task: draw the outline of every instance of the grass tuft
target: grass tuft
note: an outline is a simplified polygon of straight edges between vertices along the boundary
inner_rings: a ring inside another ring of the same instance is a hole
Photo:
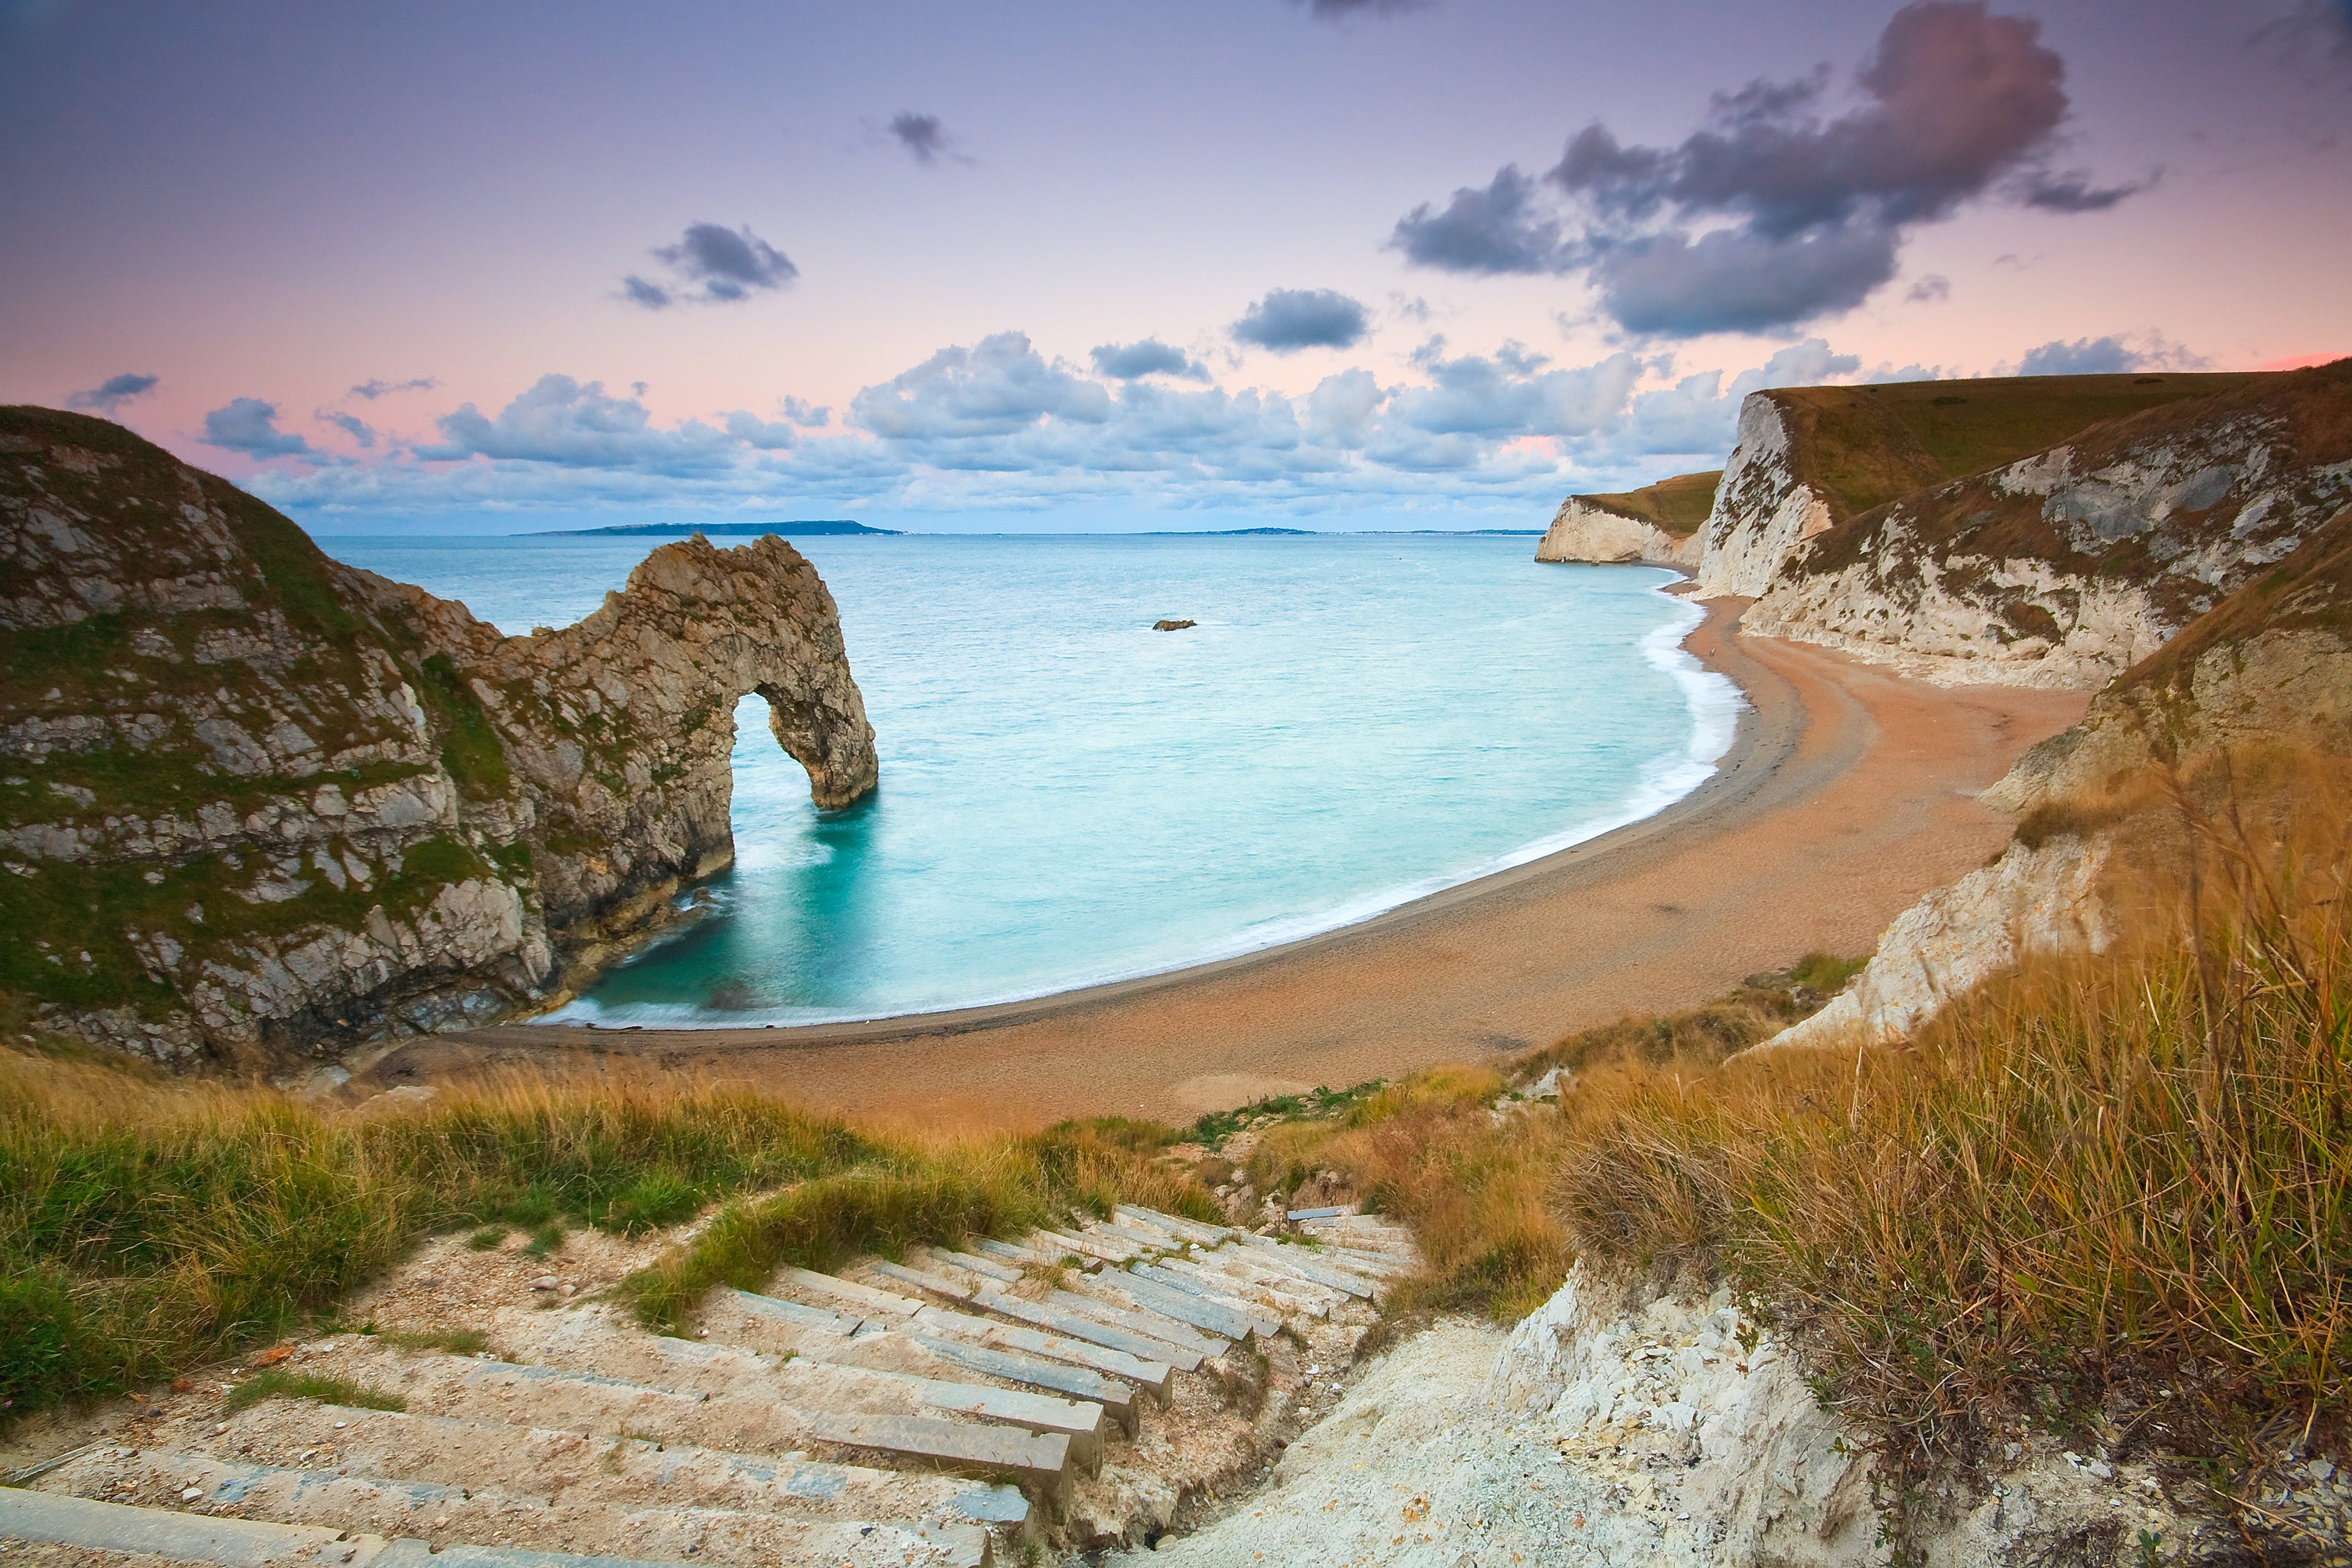
[[[224,1408],[232,1413],[268,1398],[299,1398],[352,1408],[399,1411],[406,1409],[403,1397],[347,1378],[273,1369],[258,1373],[237,1386],[225,1398]]]

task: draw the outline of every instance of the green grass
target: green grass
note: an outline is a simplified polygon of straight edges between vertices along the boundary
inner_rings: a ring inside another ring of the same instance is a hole
[[[441,721],[444,735],[442,755],[444,766],[464,791],[478,798],[493,799],[506,795],[512,788],[511,774],[500,741],[478,699],[446,653],[433,653],[422,661],[418,695]]]
[[[519,1081],[444,1091],[424,1108],[390,1116],[331,1110],[255,1089],[178,1082],[94,1061],[0,1051],[0,1414],[116,1394],[267,1341],[322,1314],[430,1233],[470,1230],[477,1245],[524,1228],[553,1246],[572,1224],[637,1232],[737,1198],[693,1243],[632,1281],[629,1294],[661,1312],[688,1312],[703,1284],[740,1274],[745,1258],[799,1259],[868,1246],[885,1249],[1129,1198],[1202,1215],[1213,1212],[1204,1193],[1150,1158],[1173,1134],[1074,1124],[1030,1137],[921,1142],[877,1136],[752,1091],[647,1077],[564,1085]]]
[[[406,1409],[403,1397],[346,1378],[272,1368],[259,1373],[236,1386],[224,1401],[224,1409],[233,1413],[268,1398],[296,1398],[352,1408],[399,1411]]]
[[[1676,538],[1687,538],[1704,525],[1712,508],[1722,473],[1719,469],[1674,476],[1631,492],[1591,494],[1578,498],[1605,510],[1647,521]]]

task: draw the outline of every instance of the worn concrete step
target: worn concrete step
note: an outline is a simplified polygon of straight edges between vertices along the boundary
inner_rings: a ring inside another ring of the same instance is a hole
[[[1190,1243],[1169,1233],[1131,1221],[1121,1218],[1087,1228],[1087,1234],[1117,1239],[1137,1247],[1143,1257],[1184,1250]]]
[[[649,1334],[615,1322],[594,1308],[560,1314],[531,1348],[543,1362],[589,1372],[623,1370],[665,1386],[722,1395],[761,1385],[803,1419],[824,1412],[918,1416],[936,1414],[1017,1425],[1034,1431],[1066,1434],[1076,1460],[1091,1471],[1099,1468],[1104,1415],[1096,1404],[825,1358],[797,1356],[784,1363],[734,1346]]]
[[[796,1520],[776,1514],[682,1506],[632,1506],[595,1500],[592,1485],[572,1489],[578,1500],[559,1496],[545,1501],[491,1485],[466,1486],[373,1477],[340,1468],[292,1468],[219,1458],[201,1453],[149,1449],[120,1461],[110,1478],[172,1499],[177,1507],[344,1531],[517,1544],[536,1550],[652,1562],[710,1561],[751,1568],[816,1568],[847,1560],[871,1539],[875,1521]],[[987,1532],[976,1524],[930,1525],[908,1521],[893,1527],[900,1534],[931,1538],[966,1562],[987,1560]],[[60,1490],[69,1480],[62,1471],[45,1481],[43,1490]]]
[[[1237,1233],[1226,1227],[1193,1220],[1136,1206],[1122,1204],[1115,1207],[1115,1212],[1159,1228],[1185,1239],[1200,1244],[1216,1246]]]
[[[864,1320],[859,1316],[836,1312],[802,1303],[721,1286],[717,1293],[747,1312],[789,1325],[797,1329],[845,1338],[855,1334]]]
[[[959,1250],[943,1249],[932,1249],[929,1255],[932,1259],[1003,1283],[1016,1283],[1024,1277],[1020,1267]]]
[[[1251,1296],[1281,1306],[1286,1312],[1307,1312],[1318,1318],[1352,1300],[1347,1292],[1309,1281],[1295,1273],[1253,1260],[1255,1256],[1242,1249],[1229,1248],[1199,1253],[1195,1261],[1164,1258],[1155,1267],[1182,1273],[1213,1284],[1244,1286]]]
[[[1004,1291],[989,1296],[978,1303],[992,1312],[1067,1338],[1081,1340],[1146,1361],[1159,1361],[1181,1373],[1196,1370],[1203,1357],[1197,1352],[1110,1323],[1097,1315],[1071,1311],[1050,1302],[1034,1301]]]
[[[971,1301],[993,1282],[966,1277],[961,1278],[931,1270],[894,1263],[884,1260],[867,1260],[860,1265],[863,1270],[882,1279],[961,1304]]]
[[[1304,1249],[1276,1242],[1268,1239],[1242,1235],[1234,1238],[1236,1243],[1249,1249],[1249,1255],[1277,1269],[1292,1272],[1302,1278],[1335,1288],[1360,1299],[1370,1300],[1377,1292],[1378,1282],[1344,1270],[1300,1256]]]
[[[1026,1246],[987,1239],[974,1239],[969,1243],[973,1251],[1019,1266],[1042,1263],[1051,1261],[1043,1253]]]
[[[1141,1254],[1144,1249],[1131,1243],[1107,1237],[1071,1231],[1040,1229],[1028,1239],[1028,1243],[1062,1256],[1075,1254],[1122,1265]]]
[[[1207,1359],[1224,1354],[1230,1341],[1199,1332],[1189,1324],[1146,1307],[1122,1304],[1104,1296],[1068,1291],[1053,1291],[1044,1298],[1046,1304],[1087,1315]]]
[[[299,1563],[305,1568],[362,1568],[376,1559],[386,1544],[379,1536],[341,1540],[337,1530],[235,1519],[218,1519],[10,1487],[0,1489],[0,1537],[111,1553],[133,1553],[171,1563],[215,1564],[219,1568],[268,1568]]]
[[[887,1322],[911,1317],[923,1303],[852,1281],[794,1267],[782,1269],[770,1288],[791,1287],[796,1291],[846,1304],[868,1317]]]
[[[930,1335],[912,1327],[900,1332],[934,1355],[965,1368],[1007,1381],[1046,1389],[1094,1403],[1131,1438],[1136,1435],[1139,1420],[1134,1389],[1127,1383],[1072,1365],[1025,1354]]]
[[[1376,1279],[1388,1279],[1401,1277],[1418,1271],[1418,1261],[1393,1254],[1339,1244],[1319,1237],[1313,1256],[1331,1266],[1369,1275]]]
[[[1236,1340],[1272,1338],[1281,1328],[1280,1319],[1261,1308],[1254,1309],[1234,1298],[1213,1296],[1204,1285],[1139,1262],[1113,1281],[1106,1278],[1106,1287],[1112,1284],[1136,1297],[1143,1305],[1207,1331]]]
[[[814,1422],[814,1434],[820,1442],[896,1454],[1014,1482],[1050,1512],[1058,1515],[1068,1501],[1072,1466],[1069,1437],[1060,1433],[1036,1434],[998,1427],[957,1424],[926,1417],[843,1413],[824,1415]]]
[[[1035,1327],[937,1307],[928,1307],[908,1327],[914,1331],[990,1347],[1017,1351],[1073,1364],[1122,1380],[1148,1393],[1161,1406],[1168,1404],[1171,1364],[1160,1359],[1130,1354],[1123,1351]]]
[[[242,1411],[201,1446],[215,1458],[296,1468],[350,1469],[373,1476],[473,1487],[492,1485],[519,1495],[553,1498],[587,1490],[600,1501],[645,1506],[687,1505],[855,1522],[890,1519],[1022,1526],[1028,1505],[1014,1489],[909,1471],[810,1461],[805,1456],[755,1455],[689,1445],[448,1417],[282,1401]]]

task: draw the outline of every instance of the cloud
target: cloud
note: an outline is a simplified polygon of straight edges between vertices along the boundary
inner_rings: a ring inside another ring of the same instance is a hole
[[[2085,172],[2051,172],[2044,163],[2069,108],[2061,57],[2041,44],[2038,22],[1991,13],[1982,0],[1917,0],[1894,14],[1853,79],[1853,101],[1828,114],[1829,68],[1792,81],[1759,80],[1714,97],[1706,125],[1673,147],[1624,146],[1599,122],[1570,138],[1559,162],[1538,179],[1507,163],[1485,186],[1458,189],[1442,209],[1424,203],[1398,222],[1388,243],[1415,264],[1474,274],[1582,274],[1599,293],[1601,308],[1627,330],[1673,337],[1722,330],[1769,331],[1851,309],[1895,276],[1900,246],[1910,232],[2001,187],[2019,201],[2053,212],[2102,211],[2147,184],[2098,187]]]
[[[321,409],[316,412],[316,417],[342,430],[359,445],[371,448],[374,445],[376,433],[370,424],[347,413]]]
[[[2111,335],[2096,339],[2054,340],[2025,351],[2014,373],[2024,376],[2108,374],[2147,370],[2189,371],[2209,368],[2210,361],[2167,340],[2161,333],[2148,332],[2136,344],[2132,335]]]
[[[110,414],[121,404],[145,394],[159,383],[160,377],[152,374],[122,373],[110,377],[94,389],[70,393],[68,406],[98,410]]]
[[[1907,303],[1939,303],[1950,298],[1951,284],[1948,277],[1937,274],[1927,274],[1918,278],[1905,297]]]
[[[888,382],[861,390],[850,402],[851,418],[862,427],[887,440],[929,440],[1002,436],[1028,428],[1047,418],[1094,424],[1108,417],[1111,399],[1104,387],[1038,355],[1024,333],[1005,331],[984,339],[971,348],[950,347]]]
[[[296,455],[317,456],[315,449],[299,434],[279,431],[276,426],[279,405],[257,398],[239,397],[205,415],[203,441],[207,444],[260,460]]]
[[[830,406],[814,406],[795,396],[786,396],[781,400],[779,406],[785,418],[793,424],[806,428],[821,428],[828,424],[831,415]]]
[[[443,441],[414,448],[415,457],[432,463],[478,458],[591,468],[621,468],[672,476],[711,472],[732,465],[740,437],[732,437],[696,420],[669,430],[657,429],[641,402],[607,395],[601,382],[579,382],[567,375],[550,373],[513,399],[493,418],[483,415],[470,401],[437,421]]]
[[[438,378],[425,377],[396,382],[372,379],[352,387],[346,395],[372,402],[385,396],[415,391],[431,390],[439,387]]]
[[[799,276],[793,262],[748,228],[731,229],[710,222],[690,224],[677,243],[655,248],[652,254],[673,270],[674,281],[666,286],[632,274],[623,279],[621,298],[646,308],[660,309],[682,301],[719,304],[741,302],[758,292],[782,289]]]
[[[1360,16],[1392,16],[1423,8],[1435,0],[1304,0],[1309,6],[1311,15],[1320,20],[1336,22]]]
[[[888,134],[920,165],[934,166],[944,159],[970,166],[975,161],[959,150],[958,140],[948,133],[938,115],[903,110],[893,117],[886,127]]]
[[[1251,306],[1229,329],[1236,340],[1282,354],[1310,347],[1349,348],[1362,340],[1368,329],[1368,311],[1360,302],[1330,289],[1295,290],[1276,288]]]
[[[2336,67],[2352,66],[2352,0],[2304,0],[2289,14],[2266,22],[2255,30],[2252,40],[2256,46],[2268,47],[2291,67],[2303,68],[2320,60]]]
[[[1151,338],[1127,344],[1103,344],[1092,349],[1090,358],[1097,373],[1117,380],[1132,380],[1151,374],[1164,374],[1181,379],[1205,382],[1211,379],[1209,370],[1180,350]]]
[[[2156,184],[2161,176],[2160,169],[2137,181],[2111,186],[2095,186],[2088,171],[2071,170],[2059,174],[2041,170],[2030,172],[2020,187],[2019,199],[2028,206],[2065,215],[2105,211]]]

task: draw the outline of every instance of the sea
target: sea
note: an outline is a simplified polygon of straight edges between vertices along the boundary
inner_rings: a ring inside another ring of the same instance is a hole
[[[1328,931],[1549,853],[1661,810],[1704,782],[1732,743],[1741,696],[1680,646],[1702,612],[1661,591],[1674,578],[1660,569],[1536,564],[1528,537],[1368,533],[1297,535],[912,535],[797,538],[836,597],[853,671],[877,736],[879,790],[845,811],[814,810],[804,772],[773,741],[762,700],[746,695],[734,711],[733,867],[683,896],[692,912],[551,1019],[670,1026],[790,1024],[878,1018],[1013,1000],[1225,958]],[[662,539],[540,534],[509,538],[320,537],[335,557],[453,599],[509,633],[577,621]],[[1193,620],[1190,630],[1152,631],[1160,619]]]

